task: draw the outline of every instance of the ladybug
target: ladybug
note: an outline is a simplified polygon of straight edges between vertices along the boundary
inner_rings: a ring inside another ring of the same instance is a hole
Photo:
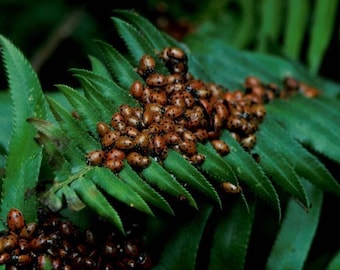
[[[98,122],[97,125],[96,130],[97,128],[97,133],[98,133],[100,137],[102,137],[110,131],[110,126],[107,124],[103,122]]]
[[[114,148],[112,148],[112,149],[105,153],[105,159],[108,160],[123,160],[125,157],[125,152],[121,150]]]
[[[7,225],[10,231],[15,232],[19,231],[25,226],[25,222],[24,217],[21,211],[15,208],[11,208],[7,215]]]
[[[167,77],[164,75],[160,73],[154,73],[149,76],[148,76],[146,80],[146,84],[151,87],[158,86],[165,86],[167,83]]]
[[[120,105],[119,109],[120,113],[124,118],[125,119],[129,118],[133,113],[133,109],[128,105],[127,104],[123,104],[121,105]]]
[[[89,152],[86,156],[86,161],[87,165],[96,166],[100,165],[102,163],[105,153],[104,155],[104,151],[100,150],[96,150]]]
[[[171,74],[167,75],[167,78],[168,84],[178,84],[182,86],[183,88],[182,81],[182,76],[179,74]]]
[[[106,160],[103,165],[105,166],[103,167],[109,168],[112,172],[116,173],[120,172],[123,168],[124,167],[124,163],[123,160],[116,160],[110,159],[112,160]]]
[[[249,151],[250,150],[255,146],[256,140],[256,136],[255,134],[251,134],[246,137],[242,138],[240,142],[241,145],[244,149]]]
[[[173,131],[173,132],[166,133],[164,136],[164,137],[166,144],[170,145],[174,145],[178,144],[182,141],[181,137],[178,133]]]
[[[196,144],[194,142],[190,141],[181,141],[183,142],[179,143],[179,147],[181,151],[182,151],[190,156],[191,156],[197,153]]]
[[[221,186],[222,190],[227,193],[240,193],[242,190],[241,186],[232,184],[231,182],[222,182],[220,186]]]
[[[188,70],[188,66],[186,62],[175,62],[170,66],[170,70],[175,74],[183,74],[187,72]]]
[[[112,115],[112,116],[110,124],[115,130],[122,131],[126,127],[126,123],[123,121],[125,121],[124,116],[119,112],[117,112]]]
[[[166,142],[164,137],[160,135],[156,135],[155,137],[154,135],[153,145],[154,143],[154,152],[158,155],[159,155],[165,150],[166,146]]]
[[[151,93],[150,98],[150,102],[155,103],[157,103],[161,105],[166,105],[167,103],[167,95],[165,90],[157,90],[159,91],[155,91]]]
[[[155,59],[152,56],[148,55],[143,55],[141,59],[140,59],[138,72],[140,75],[145,77],[154,72],[156,65]]]
[[[134,140],[135,148],[139,150],[143,150],[147,149],[148,145],[149,145],[150,137],[149,133],[146,131],[142,131],[136,136]]]
[[[127,118],[125,124],[129,126],[134,127],[138,129],[141,129],[143,126],[142,119],[141,119],[134,115],[131,115],[131,116]]]
[[[209,137],[208,131],[205,129],[199,128],[201,129],[197,129],[194,133],[194,134],[196,137],[198,141],[203,143],[207,141]]]
[[[187,61],[187,57],[184,51],[181,49],[177,47],[168,47],[163,50],[163,55],[165,54],[168,56],[164,58],[173,58],[180,61]]]
[[[165,111],[165,115],[170,118],[173,119],[174,119],[180,116],[184,113],[184,109],[181,107],[174,105],[168,105],[167,107],[166,105]]]
[[[131,139],[127,137],[123,136],[122,136],[116,140],[115,144],[115,148],[122,150],[132,149],[135,145],[135,142]]]
[[[192,109],[195,104],[195,100],[193,96],[188,92],[183,92],[183,99],[185,104],[187,108]]]
[[[197,142],[197,138],[195,134],[191,131],[189,130],[185,130],[182,134],[182,139],[185,141],[191,141],[195,143]]]
[[[13,250],[16,246],[17,248],[17,246],[19,242],[19,238],[16,234],[12,233],[8,235],[4,238],[3,242],[3,246],[4,250]]]
[[[150,110],[147,106],[143,113],[143,122],[144,126],[149,126],[154,120],[154,113],[151,109]],[[148,103],[151,104],[153,103]]]
[[[245,78],[244,85],[246,89],[252,89],[250,88],[261,86],[261,82],[260,81],[257,77],[253,76],[248,76]]]
[[[141,81],[136,80],[131,86],[130,89],[130,93],[134,98],[139,100],[140,99],[142,98],[144,87]]]
[[[139,134],[139,130],[136,128],[131,126],[127,126],[123,131],[122,133],[125,135],[127,135],[129,137],[134,138]]]
[[[195,166],[197,166],[201,165],[204,161],[206,157],[205,156],[205,155],[198,153],[199,154],[195,154],[190,157],[189,160],[191,163],[192,164]]]
[[[150,164],[150,160],[147,156],[143,156],[143,155],[137,152],[131,152],[127,155],[126,160],[132,167],[139,168],[145,168]]]
[[[11,255],[9,253],[5,252],[5,253],[0,254],[0,265],[6,264],[11,259]]]
[[[223,140],[215,139],[216,140],[211,140],[211,144],[214,148],[221,156],[225,156],[226,155],[230,152],[230,148],[229,147]]]
[[[19,234],[20,238],[29,239],[31,239],[36,230],[38,226],[37,223],[33,222],[29,222],[31,223],[26,224],[21,230]]]
[[[216,112],[216,114],[218,114],[224,123],[226,121],[229,115],[228,111],[226,107],[223,103],[218,102],[214,104],[214,108]]]

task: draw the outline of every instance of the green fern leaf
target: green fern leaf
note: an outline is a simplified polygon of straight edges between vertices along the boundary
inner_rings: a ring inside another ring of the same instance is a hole
[[[200,169],[201,169],[212,179],[220,183],[227,181],[233,183],[234,185],[238,185],[238,181],[234,172],[230,165],[216,152],[210,144],[205,145],[198,143],[197,148],[198,152],[204,154],[206,157],[205,161],[200,165]]]
[[[88,90],[84,93],[86,94],[94,88],[95,93],[101,96],[107,100],[106,105],[104,102],[103,106],[108,106],[112,104],[114,105],[110,108],[110,112],[114,111],[122,104],[128,104],[131,106],[139,106],[135,99],[133,99],[131,95],[129,95],[128,91],[118,85],[111,79],[107,79],[102,77],[91,71],[84,70],[78,69],[71,69],[80,82],[86,84],[83,84],[84,90]],[[87,84],[91,82],[92,88],[88,89]]]
[[[254,217],[255,203],[248,210],[238,199],[230,208],[222,210],[223,212],[217,212],[217,217],[213,216],[216,223],[216,226],[213,231],[212,244],[210,251],[209,264],[208,269],[214,270],[223,269],[244,269],[247,253]]]
[[[75,190],[73,189],[68,185],[65,185],[55,193],[59,197],[63,196],[66,202],[68,209],[69,209],[76,212],[81,210],[85,208],[86,206],[81,200]]]
[[[95,141],[93,137],[88,136],[86,128],[81,121],[77,120],[72,116],[70,112],[66,111],[60,104],[51,98],[47,97],[47,99],[50,105],[52,112],[59,123],[66,136],[66,133],[70,140],[72,140],[72,144],[81,148],[85,152],[98,148],[99,144]]]
[[[176,178],[184,183],[186,183],[195,188],[199,191],[203,193],[219,204],[220,207],[222,207],[221,201],[216,191],[213,187],[201,173],[193,166],[180,154],[173,150],[169,150],[168,157],[164,160],[163,164],[164,168],[174,175]]]
[[[317,73],[326,50],[331,40],[337,14],[338,7],[339,1],[335,0],[330,0],[326,2],[321,0],[315,1],[313,19],[309,39],[309,46],[307,52],[307,58],[309,67],[312,73],[315,74]]]
[[[134,69],[133,65],[113,47],[111,45],[101,41],[97,41],[98,47],[101,53],[101,57],[103,58],[103,62],[107,68],[110,73],[112,79],[118,83],[121,87],[125,89],[129,89],[133,82],[137,80],[143,79],[138,75]]]
[[[129,164],[125,160],[124,165],[124,169],[119,173],[119,177],[139,194],[144,200],[158,208],[174,216],[174,212],[169,203],[165,200],[161,194],[156,191],[145,181],[138,175],[136,171],[133,170]]]
[[[303,143],[310,146],[316,151],[340,163],[340,147],[338,135],[340,131],[338,126],[333,130],[329,128],[325,121],[319,121],[312,116],[315,112],[315,107],[312,111],[311,108],[304,109],[293,101],[276,100],[267,106],[268,113],[271,113],[289,132],[293,136]]]
[[[85,176],[79,178],[71,183],[71,188],[75,190],[79,195],[85,204],[91,208],[102,217],[106,219],[116,226],[121,233],[126,234],[120,217],[116,210],[112,206],[107,199],[91,180]]]
[[[94,73],[101,77],[105,78],[107,80],[111,80],[111,77],[109,72],[106,67],[103,63],[103,62],[98,59],[97,57],[90,55],[89,56],[90,63],[91,65],[91,69],[93,72]],[[72,69],[71,70],[72,72]]]
[[[78,75],[74,75],[79,81],[80,82],[85,95],[88,100],[92,105],[92,106],[96,107],[99,113],[98,118],[99,119],[110,119],[112,115],[112,111],[116,111],[118,106],[109,100],[106,99],[88,79],[82,76]]]
[[[84,123],[88,131],[89,131],[94,135],[92,136],[96,136],[97,132],[96,131],[96,125],[98,120],[96,118],[98,114],[97,108],[93,107],[87,99],[81,94],[77,91],[71,87],[64,85],[59,85],[61,84],[57,85],[58,88],[64,95],[73,107],[75,110],[78,115],[79,113],[80,119],[85,122]]]
[[[230,146],[231,152],[223,158],[231,165],[239,180],[246,183],[251,189],[263,199],[269,203],[277,212],[281,219],[281,212],[280,203],[278,195],[271,182],[267,177],[262,169],[247,152],[246,153],[236,140],[233,139],[229,133],[229,132],[224,131],[221,137]]]
[[[135,27],[128,23],[116,17],[112,17],[115,26],[129,50],[134,62],[132,63],[136,66],[143,55],[147,54],[151,54],[154,58],[156,62],[156,64],[163,73],[167,72],[159,58],[156,55],[156,48],[152,47],[152,46],[141,33]]]
[[[313,185],[307,182],[304,182],[309,197],[313,206],[308,213],[304,212],[294,201],[290,200],[288,204],[284,218],[282,222],[281,227],[267,262],[266,269],[302,269],[305,261],[307,258],[318,225],[322,207],[323,193]]]
[[[288,2],[287,15],[287,19],[285,23],[284,34],[284,39],[283,50],[286,55],[295,60],[299,59],[307,27],[308,20],[308,16],[310,11],[310,3],[308,0],[304,0],[296,1],[290,0]]]
[[[324,165],[313,155],[304,148],[295,140],[277,123],[273,119],[268,116],[265,122],[261,126],[261,132],[264,132],[273,138],[271,139],[272,147],[276,149],[282,149],[280,153],[284,156],[287,161],[291,163],[291,165],[299,176],[304,178],[311,182],[317,186],[327,191],[335,194],[339,196],[340,194],[340,188],[339,184],[333,177]]]
[[[198,254],[198,250],[202,238],[203,232],[206,226],[210,215],[212,211],[212,206],[208,205],[202,205],[200,211],[193,217],[188,218],[187,220],[181,223],[177,226],[175,231],[166,245],[163,251],[159,261],[153,268],[155,270],[165,270],[180,269],[195,270],[196,262]]]
[[[196,202],[190,193],[178,182],[176,178],[167,171],[157,162],[153,159],[151,159],[151,164],[147,168],[143,169],[141,173],[146,180],[147,181],[156,186],[160,189],[173,196],[179,199],[183,196],[188,200],[189,205],[190,205],[197,209],[198,207]]]
[[[135,208],[139,210],[152,216],[154,215],[150,208],[138,193],[131,188],[109,170],[110,169],[95,167],[88,175],[96,185],[98,187],[104,192],[108,194],[114,198],[126,204],[130,207]]]
[[[135,27],[152,45],[152,47],[159,51],[168,46],[169,46],[169,42],[165,39],[163,34],[152,24],[148,20],[141,16],[137,13],[126,10],[115,10],[113,14],[117,17],[121,18]]]
[[[10,93],[13,106],[13,130],[8,149],[9,154],[7,158],[6,171],[6,175],[2,182],[2,187],[1,216],[5,218],[10,208],[15,207],[21,210],[27,221],[36,221],[36,197],[35,193],[25,198],[25,194],[30,190],[34,190],[38,180],[39,173],[42,157],[42,148],[34,142],[35,129],[25,120],[30,117],[38,117],[45,118],[47,115],[47,107],[37,75],[19,50],[6,38],[0,35],[0,40],[1,52],[9,84]],[[0,221],[0,229],[5,229],[5,223]]]
[[[259,154],[260,158],[259,164],[263,169],[268,176],[270,176],[271,180],[279,185],[291,195],[295,198],[303,205],[305,209],[309,209],[309,204],[308,199],[302,184],[299,178],[291,164],[289,163],[281,153],[283,150],[277,147],[275,148],[272,147],[272,142],[273,138],[271,134],[263,132],[260,128],[260,130],[257,134],[257,142],[255,148],[252,150],[256,153]]]

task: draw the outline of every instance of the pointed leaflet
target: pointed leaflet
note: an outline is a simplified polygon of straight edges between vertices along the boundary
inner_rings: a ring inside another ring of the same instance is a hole
[[[91,105],[91,103],[78,91],[77,91],[71,87],[64,85],[57,85],[58,89],[62,92],[73,107],[75,110],[77,114],[79,114],[81,120],[85,125],[88,131],[89,130],[94,136],[97,134],[96,130],[96,126],[98,119],[97,120],[98,113],[97,109]]]
[[[138,30],[152,45],[155,49],[160,50],[168,46],[169,46],[169,42],[165,39],[162,33],[149,21],[135,12],[127,10],[115,10],[114,15],[123,19],[127,22],[131,24],[138,29]]]
[[[323,192],[321,191],[313,185],[305,181],[304,183],[309,197],[313,206],[308,213],[307,213],[292,200],[289,201],[284,218],[283,218],[281,226],[275,242],[267,261],[266,269],[270,270],[273,269],[277,270],[284,269],[302,269],[305,261],[308,255],[318,226],[320,214],[322,209],[323,196]]]
[[[311,23],[311,28],[308,42],[309,46],[307,52],[307,58],[308,64],[310,69],[313,74],[317,74],[318,71],[327,48],[331,42],[332,34],[336,25],[336,18],[338,14],[338,8],[339,0],[327,0],[329,1],[316,0],[314,6],[314,10],[313,19]]]
[[[262,128],[259,129],[261,130],[256,133],[257,140],[253,152],[259,154],[260,158],[259,164],[272,181],[276,183],[289,193],[289,194],[295,198],[303,205],[305,209],[309,209],[309,202],[302,184],[292,165],[287,161],[285,157],[281,154],[282,150],[278,147],[273,147],[272,142],[273,138],[270,133],[262,132]]]
[[[285,20],[284,35],[283,50],[285,54],[292,59],[297,61],[300,59],[302,44],[303,46],[304,39],[306,32],[310,12],[309,7],[311,6],[309,0],[301,0],[297,1],[293,0],[289,0],[287,4],[288,6],[286,21]]]
[[[69,140],[72,145],[76,145],[86,152],[97,148],[99,145],[94,139],[94,138],[89,136],[87,132],[86,128],[81,120],[77,120],[72,116],[70,112],[64,110],[64,108],[57,102],[51,98],[47,97],[47,99],[50,105],[51,110],[63,131],[64,133],[70,140]]]
[[[223,131],[221,138],[230,146],[231,152],[226,156],[224,158],[231,166],[235,172],[240,181],[244,182],[260,197],[269,203],[278,213],[280,219],[281,215],[280,201],[277,193],[272,184],[261,168],[248,153],[244,151],[237,141],[232,138],[228,131]]]
[[[190,205],[197,209],[197,204],[190,193],[180,184],[176,178],[167,171],[157,162],[153,159],[151,159],[151,164],[146,168],[142,170],[141,174],[147,181],[156,186],[160,189],[173,196],[177,198],[184,196],[188,201]]]
[[[97,58],[91,55],[88,56],[91,64],[91,69],[93,72],[94,73],[101,77],[105,78],[107,80],[112,80],[110,75],[109,72],[105,66],[102,61],[101,61]]]
[[[174,215],[174,211],[166,200],[146,182],[138,175],[136,171],[133,170],[129,164],[125,161],[124,164],[124,169],[120,172],[119,173],[119,177],[127,184],[137,192],[144,200],[153,205],[172,215]]]
[[[212,205],[202,205],[202,208],[198,211],[194,217],[189,217],[185,222],[179,223],[170,239],[167,243],[163,251],[159,261],[152,269],[155,270],[164,270],[183,269],[190,270],[199,269],[199,265],[196,266],[197,255],[203,233],[212,210]]]
[[[323,121],[312,116],[319,113],[314,107],[312,111],[311,108],[304,109],[292,100],[276,100],[267,105],[267,111],[275,117],[289,132],[293,136],[303,143],[311,146],[316,151],[332,159],[337,162],[340,162],[340,140],[338,135],[340,131],[339,126],[334,130],[331,130],[328,125],[328,121]]]
[[[238,181],[234,172],[230,165],[213,149],[211,145],[207,144],[207,146],[198,142],[197,147],[198,152],[205,155],[205,161],[200,165],[200,169],[206,173],[209,177],[220,183],[227,181],[233,183],[234,185],[238,185]]]
[[[100,216],[110,222],[117,227],[121,233],[125,234],[125,233],[121,219],[117,212],[108,201],[101,191],[99,191],[95,184],[89,179],[85,176],[81,177],[71,183],[71,188],[75,190],[79,195],[85,204],[87,205]]]
[[[252,226],[254,219],[254,204],[251,205],[250,212],[239,199],[232,204],[230,208],[226,208],[221,212],[217,212],[216,220],[214,218],[214,223],[216,222],[216,227],[214,227],[212,241],[212,245],[210,249],[210,256],[208,269],[212,270],[227,269],[244,269]]]
[[[115,48],[108,44],[102,41],[97,41],[98,47],[101,53],[101,56],[105,65],[109,71],[112,79],[118,83],[122,88],[129,89],[133,82],[137,80],[143,80],[136,72],[133,67],[126,58],[119,53]]]
[[[93,106],[96,107],[99,113],[98,118],[98,120],[103,119],[108,120],[106,119],[111,119],[112,115],[112,113],[118,109],[114,104],[114,103],[109,100],[108,100],[95,88],[91,82],[84,77],[79,75],[74,75],[79,81],[81,84],[83,90],[86,97]]]
[[[138,210],[153,216],[154,214],[146,203],[139,194],[126,184],[119,178],[115,175],[107,168],[103,168],[95,167],[88,175],[96,185],[98,187],[104,192],[116,199],[122,202],[131,207],[138,209]]]
[[[165,73],[167,70],[162,62],[156,54],[156,50],[152,46],[140,32],[132,25],[118,18],[114,17],[112,18],[114,23],[121,37],[124,41],[128,48],[131,55],[134,60],[134,65],[137,66],[139,62],[143,55],[148,54],[154,57],[155,63],[156,61],[157,70],[162,73]]]
[[[25,199],[26,192],[35,188],[38,178],[42,155],[42,150],[33,139],[36,134],[36,130],[26,121],[27,118],[34,117],[45,118],[47,107],[37,75],[20,51],[6,38],[0,35],[0,44],[3,61],[7,75],[13,107],[13,129],[10,141],[6,167],[6,176],[3,180],[2,185],[1,217],[5,217],[10,208],[15,207],[21,210],[27,221],[34,221],[36,218],[36,197],[34,194]],[[0,229],[4,229],[4,222],[0,222]]]
[[[138,19],[138,15],[134,16],[132,12],[128,13],[128,12],[117,13],[121,14],[125,14],[124,19],[125,20],[115,17],[112,18],[115,25],[122,39],[123,39],[129,50],[130,54],[134,60],[134,65],[137,66],[139,62],[143,55],[147,54],[152,55],[155,61],[157,71],[164,74],[168,73],[168,71],[161,59],[157,55],[164,47],[168,47],[161,33],[156,28],[148,27],[148,25],[145,20]],[[146,34],[148,30],[152,31],[152,35],[150,31],[150,33]],[[149,28],[145,30],[144,26]],[[158,31],[158,34],[155,33]]]
[[[340,196],[340,185],[333,177],[324,165],[313,155],[304,148],[295,140],[276,122],[268,115],[265,120],[261,126],[261,132],[264,132],[271,136],[271,143],[273,144],[273,148],[277,149],[281,149],[280,153],[284,156],[294,169],[297,174],[311,182],[320,188]]]
[[[119,105],[124,104],[128,104],[131,106],[137,106],[138,104],[134,98],[130,95],[128,89],[125,89],[116,84],[112,79],[108,79],[101,76],[91,71],[79,69],[70,69],[80,81],[82,83],[86,81],[90,82],[93,88],[95,88],[97,93],[106,99],[108,104],[114,104],[110,111],[115,110],[115,107],[119,107]]]
[[[177,152],[171,149],[168,152],[168,156],[163,162],[163,167],[175,176],[179,180],[183,182],[188,184],[193,187],[218,203],[220,207],[222,207],[220,199],[216,191],[213,187],[201,173],[181,155]]]

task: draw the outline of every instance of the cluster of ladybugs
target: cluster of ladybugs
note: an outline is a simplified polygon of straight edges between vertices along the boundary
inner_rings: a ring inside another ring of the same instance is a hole
[[[0,265],[6,264],[6,269],[25,269],[29,270],[36,269],[46,269],[49,264],[51,269],[61,269],[65,270],[72,269],[116,269],[120,270],[127,269],[150,269],[152,265],[149,254],[146,252],[141,239],[141,234],[138,230],[138,226],[132,226],[132,229],[127,231],[127,237],[115,232],[96,233],[92,230],[88,229],[81,231],[68,221],[64,221],[59,217],[44,213],[37,223],[26,223],[22,214],[18,209],[13,208],[8,212],[7,219],[8,231],[4,231],[2,237],[0,237]]]
[[[263,84],[256,77],[250,76],[245,79],[245,90],[228,91],[219,85],[196,79],[188,72],[188,61],[187,56],[181,48],[167,47],[159,54],[170,74],[163,74],[156,71],[156,61],[151,55],[144,55],[140,60],[137,72],[142,79],[134,82],[130,88],[130,94],[141,103],[139,107],[131,107],[126,104],[121,105],[119,111],[113,114],[109,125],[103,122],[98,123],[97,130],[101,140],[102,149],[92,151],[87,154],[87,161],[89,165],[96,165],[110,168],[114,172],[118,172],[123,169],[125,159],[132,167],[139,169],[147,167],[150,163],[150,156],[160,160],[166,159],[169,147],[179,152],[194,165],[199,165],[205,160],[205,156],[197,152],[196,146],[198,142],[203,143],[209,140],[218,153],[223,156],[229,153],[229,146],[220,137],[222,130],[227,128],[245,150],[250,151],[256,143],[256,132],[266,113],[264,104],[275,97],[285,97],[290,95],[301,86],[294,78],[286,78],[285,87],[281,91],[275,84]]]

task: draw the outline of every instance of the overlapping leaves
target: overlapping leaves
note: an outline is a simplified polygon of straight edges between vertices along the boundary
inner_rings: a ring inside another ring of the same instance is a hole
[[[244,192],[235,205],[235,209],[242,209],[242,217],[232,210],[228,220],[221,217],[217,223],[216,232],[213,241],[213,249],[230,248],[236,244],[232,241],[221,242],[218,237],[223,228],[228,227],[229,231],[224,231],[225,237],[231,237],[237,232],[229,225],[242,223],[244,227],[238,249],[242,253],[233,266],[238,267],[244,263],[253,217],[244,211],[253,212],[253,193],[262,200],[266,202],[281,216],[281,199],[279,195],[283,191],[301,204],[305,210],[309,210],[310,199],[305,189],[304,180],[308,181],[320,189],[340,195],[340,187],[317,156],[306,150],[305,145],[339,163],[339,140],[336,136],[340,131],[340,125],[335,108],[340,105],[334,100],[330,103],[327,97],[334,93],[334,88],[328,86],[326,82],[317,79],[318,87],[324,86],[320,93],[325,97],[311,100],[301,96],[297,96],[285,101],[277,100],[268,105],[268,115],[257,134],[258,141],[253,151],[261,156],[258,164],[225,130],[222,137],[231,147],[231,153],[225,157],[221,157],[208,143],[198,145],[198,151],[206,156],[206,161],[199,167],[194,167],[176,152],[170,152],[168,157],[162,164],[153,159],[151,165],[140,172],[136,172],[126,163],[123,169],[117,176],[105,168],[88,167],[85,161],[85,155],[88,151],[101,148],[95,129],[97,121],[107,122],[120,104],[139,105],[128,93],[129,86],[137,79],[142,80],[135,71],[139,58],[146,53],[154,55],[164,47],[170,45],[182,46],[188,53],[190,70],[196,77],[220,83],[228,87],[240,87],[245,76],[254,74],[265,80],[280,84],[283,75],[293,74],[299,79],[306,79],[308,83],[313,81],[302,69],[282,60],[244,53],[214,44],[205,44],[207,52],[192,54],[182,44],[178,44],[158,31],[145,19],[134,13],[118,10],[113,18],[114,24],[129,50],[129,56],[123,55],[111,45],[101,41],[96,42],[100,53],[98,57],[91,56],[92,70],[72,69],[74,76],[79,79],[82,89],[78,90],[65,85],[57,85],[74,110],[73,116],[54,98],[48,98],[48,103],[56,122],[47,122],[43,115],[31,115],[30,121],[37,129],[40,141],[45,147],[45,152],[54,170],[55,178],[50,188],[42,197],[44,202],[55,211],[67,205],[71,209],[77,211],[87,206],[93,209],[97,214],[110,221],[124,233],[124,223],[121,218],[122,214],[115,206],[119,202],[154,217],[156,208],[175,216],[173,200],[181,196],[186,198],[189,205],[202,211],[196,218],[200,225],[195,229],[196,235],[190,242],[195,252],[186,263],[191,270],[195,265],[197,248],[212,211],[206,203],[223,207],[224,198],[218,189],[221,182],[227,181],[243,187]],[[184,232],[179,228],[179,242],[169,244],[166,251],[174,247],[183,245],[186,235],[185,230],[189,231],[196,226],[189,222],[184,227]],[[210,262],[212,269],[223,262],[212,253]],[[219,66],[218,71],[210,70],[210,66]],[[162,257],[161,262],[167,263],[168,257]],[[159,66],[159,71],[164,72],[164,67]],[[314,237],[312,231],[307,237]],[[316,105],[322,112],[315,110]],[[217,46],[212,50],[208,46]],[[173,263],[178,266],[180,260]],[[205,203],[200,203],[203,197]]]
[[[231,147],[232,151],[227,157],[221,158],[209,144],[198,146],[198,150],[208,157],[201,167],[196,168],[186,161],[179,155],[171,152],[163,165],[155,161],[140,173],[135,173],[128,167],[117,176],[105,173],[97,182],[85,175],[83,177],[94,184],[92,188],[101,194],[108,189],[99,186],[110,181],[120,181],[129,187],[137,200],[133,202],[125,198],[118,198],[117,194],[107,192],[106,196],[112,197],[152,215],[151,204],[173,214],[173,209],[165,197],[170,195],[174,197],[185,196],[192,207],[198,208],[194,193],[180,183],[185,182],[192,188],[221,205],[220,196],[216,190],[220,182],[227,181],[246,186],[275,209],[280,216],[280,199],[274,186],[284,190],[298,201],[308,210],[309,202],[300,178],[303,177],[324,189],[339,195],[340,187],[318,159],[305,150],[299,142],[307,143],[317,151],[339,161],[336,139],[337,127],[336,122],[332,122],[329,127],[323,120],[325,116],[335,119],[335,111],[327,106],[321,100],[313,101],[324,104],[323,114],[312,117],[306,117],[314,112],[305,97],[299,96],[286,101],[277,100],[268,106],[268,114],[271,119],[265,122],[258,133],[258,143],[254,151],[260,154],[261,160],[258,165],[226,131],[222,137]],[[52,111],[59,123],[59,129],[69,136],[72,147],[84,156],[86,152],[100,147],[95,130],[97,121],[108,121],[108,117],[118,109],[119,105],[127,103],[132,106],[139,106],[128,93],[129,86],[137,79],[141,79],[135,69],[141,56],[146,53],[154,55],[166,45],[174,42],[161,34],[147,21],[134,13],[118,10],[113,20],[115,26],[129,50],[129,56],[124,56],[112,46],[102,41],[97,42],[100,54],[99,59],[91,57],[97,64],[92,71],[76,69],[72,70],[82,85],[82,92],[63,85],[57,86],[71,104],[78,115],[79,119],[72,118],[54,99],[48,99]],[[247,55],[229,53],[228,57],[236,60],[230,68],[236,65],[241,72],[235,71],[235,78],[240,81],[250,71],[242,64],[251,58]],[[300,151],[315,164],[313,176],[306,169],[300,169],[295,165],[304,163],[306,159],[301,162],[288,153]],[[73,162],[72,154],[68,154],[71,169],[74,162],[79,171],[85,170],[85,158],[82,166],[79,157]],[[195,71],[201,67],[194,61],[188,65],[196,77]],[[127,175],[130,180],[132,175],[140,180],[138,184],[123,180]],[[267,70],[268,77],[276,81],[281,77]],[[81,197],[88,205],[90,200],[84,191]],[[251,67],[261,66],[256,59],[251,62]],[[164,73],[164,66],[158,63],[159,71]],[[207,74],[214,80],[219,73]],[[317,124],[323,127],[322,132],[314,128]],[[284,134],[285,139],[275,135],[280,132]],[[180,164],[184,165],[183,170],[175,168]],[[287,131],[281,131],[281,126],[285,127]],[[150,192],[153,197],[145,196]],[[64,184],[62,179],[58,184]],[[113,211],[113,206],[107,212]]]

